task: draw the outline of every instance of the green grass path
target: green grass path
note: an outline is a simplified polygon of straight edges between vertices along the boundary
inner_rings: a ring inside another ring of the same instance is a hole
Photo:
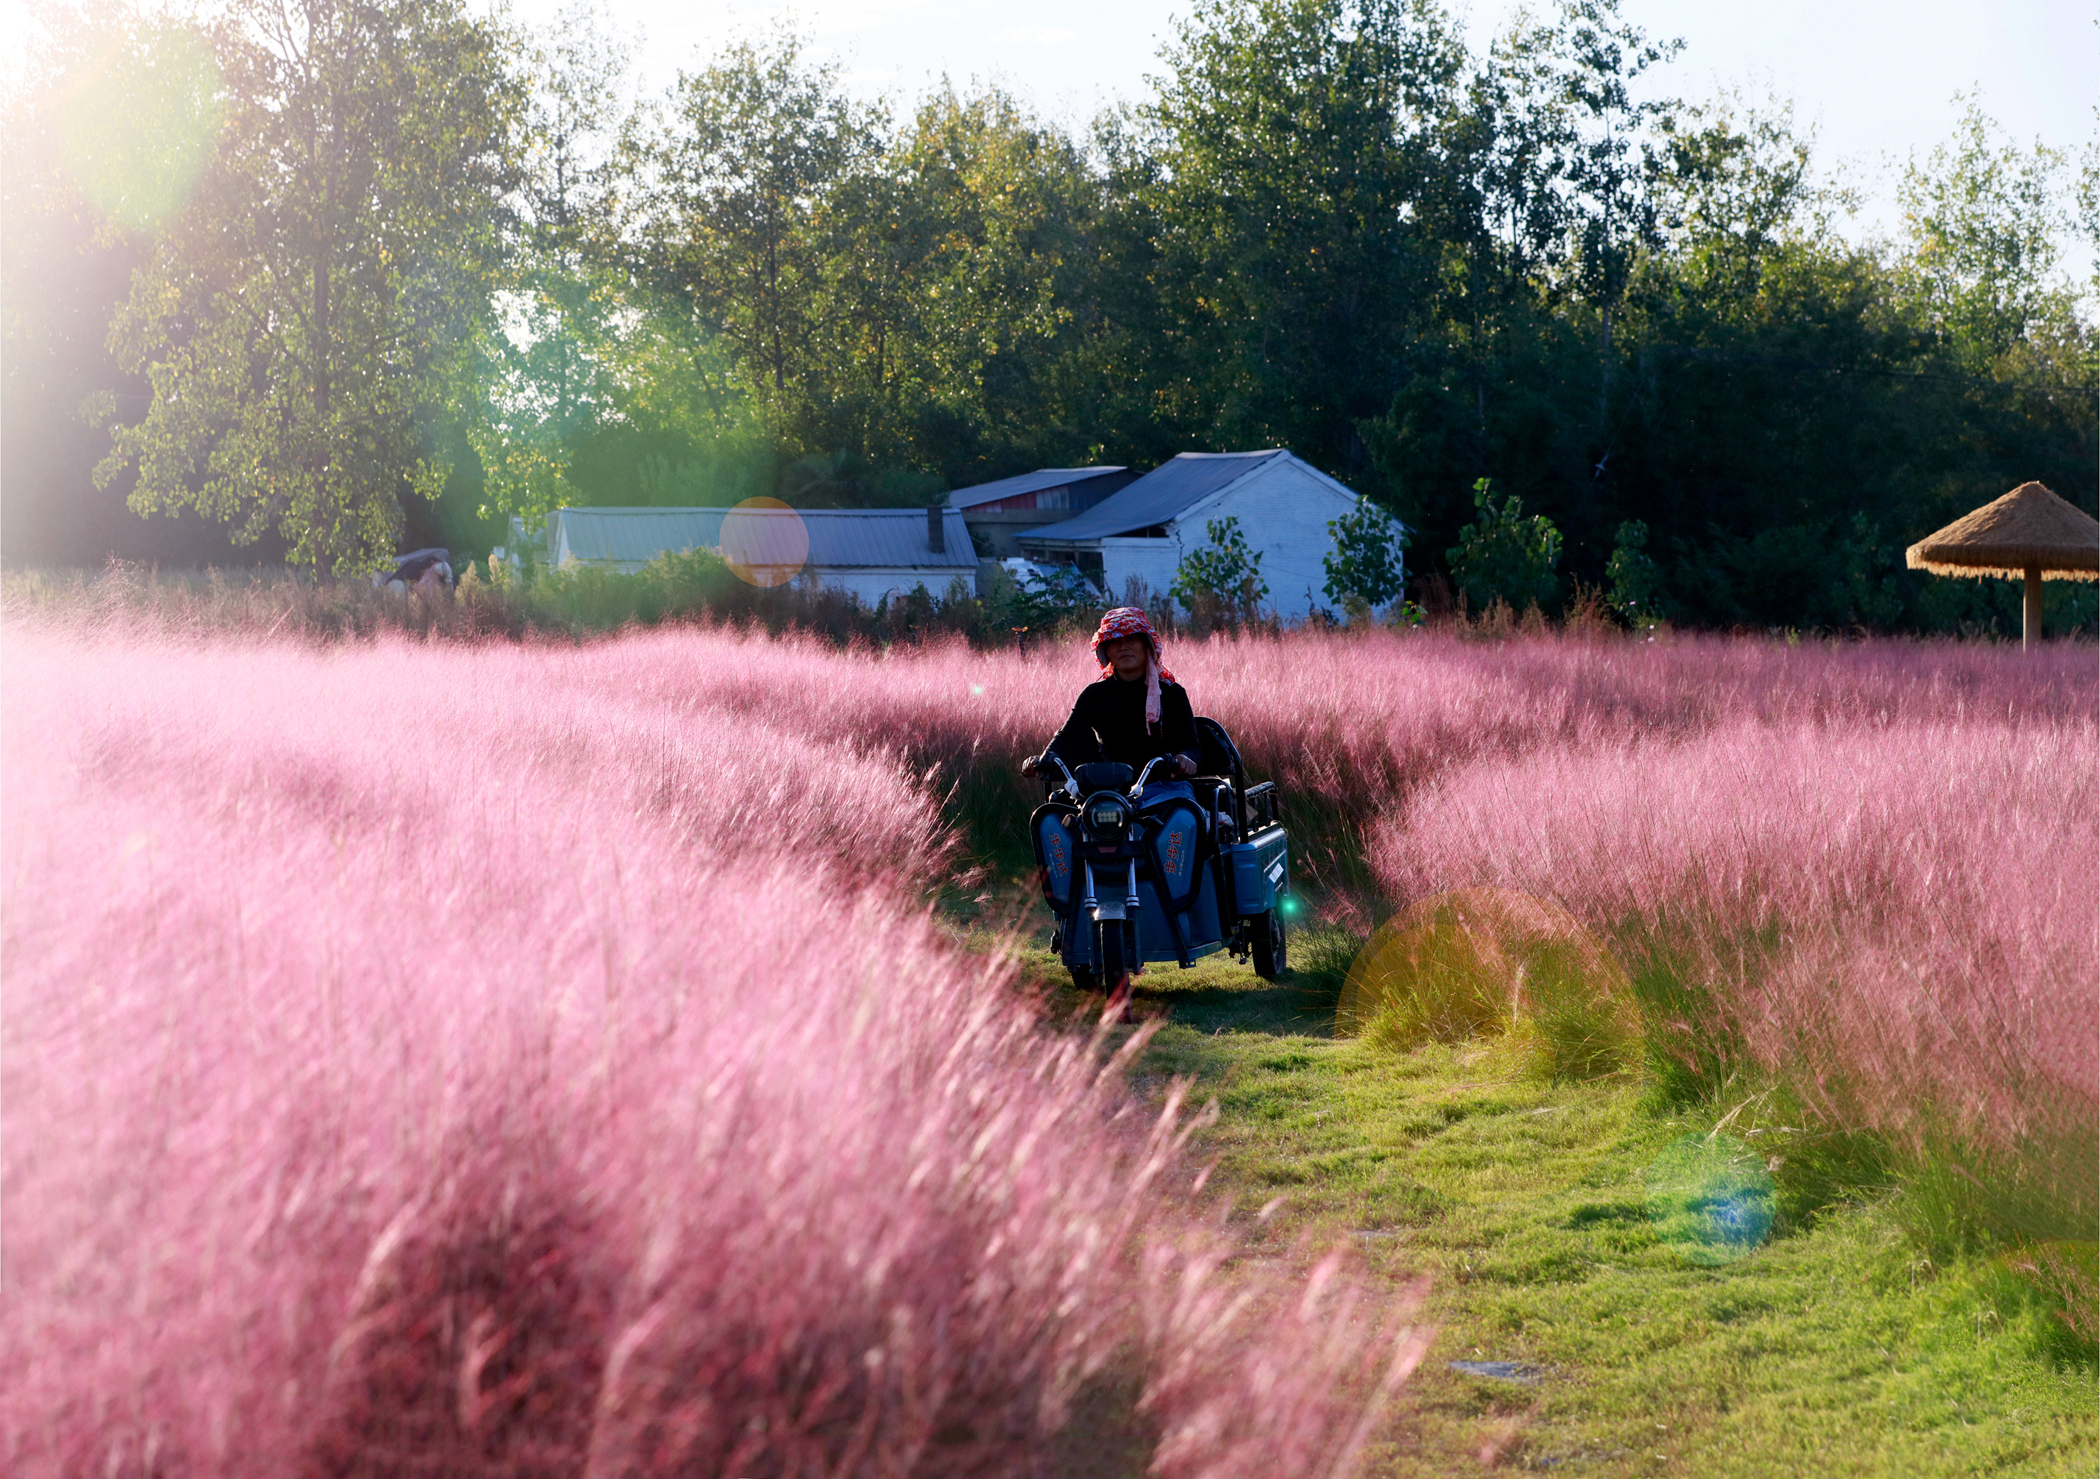
[[[1644,1170],[1675,1137],[1710,1130],[1725,1112],[1654,1111],[1636,1085],[1515,1081],[1485,1051],[1433,1046],[1402,1056],[1331,1037],[1333,1000],[1215,958],[1188,972],[1156,967],[1141,979],[1141,1009],[1166,1020],[1138,1069],[1141,1090],[1159,1096],[1172,1076],[1195,1078],[1194,1104],[1215,1095],[1221,1116],[1197,1141],[1198,1156],[1221,1158],[1211,1185],[1236,1199],[1252,1258],[1297,1256],[1306,1234],[1320,1247],[1349,1237],[1381,1275],[1431,1274],[1438,1343],[1403,1395],[1393,1432],[1366,1472],[1402,1476],[1480,1472],[1485,1454],[1494,1467],[1607,1475],[1781,1476],[2092,1475],[2100,1471],[2100,1408],[2091,1361],[2065,1357],[2049,1337],[2048,1315],[2008,1273],[1981,1259],[1938,1266],[1917,1256],[1883,1206],[1831,1206],[1806,1223],[1782,1217],[1765,1246],[1733,1265],[1694,1268],[1655,1234],[1647,1212]],[[1450,1370],[1450,1360],[1514,1361],[1536,1370],[1533,1385],[1490,1380]],[[1022,952],[1025,975],[1049,985],[1063,976],[1047,952]],[[1264,1223],[1255,1210],[1281,1196],[1283,1205]]]

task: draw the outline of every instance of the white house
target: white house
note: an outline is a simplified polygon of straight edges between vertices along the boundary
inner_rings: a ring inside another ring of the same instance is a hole
[[[556,568],[579,565],[632,573],[662,554],[708,548],[758,573],[758,583],[775,584],[792,577],[822,588],[850,593],[871,609],[887,597],[905,595],[922,584],[931,595],[944,596],[957,578],[973,596],[976,590],[977,557],[959,509],[853,509],[593,507],[557,509],[546,517],[546,557]],[[729,549],[723,549],[724,520],[734,515]]]
[[[1022,532],[1018,539],[1028,556],[1047,563],[1073,563],[1101,585],[1110,599],[1121,599],[1134,576],[1156,593],[1166,593],[1184,557],[1210,544],[1206,524],[1232,516],[1251,550],[1260,555],[1260,573],[1268,588],[1267,605],[1286,620],[1302,620],[1316,607],[1333,608],[1325,593],[1325,560],[1335,546],[1327,524],[1357,506],[1358,494],[1283,449],[1242,453],[1183,453],[1069,520]]]

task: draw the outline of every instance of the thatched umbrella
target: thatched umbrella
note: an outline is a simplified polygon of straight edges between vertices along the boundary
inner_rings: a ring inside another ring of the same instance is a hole
[[[1907,566],[1946,576],[2024,578],[2023,646],[2031,646],[2042,638],[2041,580],[2050,579],[2100,580],[2100,523],[2037,482],[2028,482],[1943,528],[1907,549]]]

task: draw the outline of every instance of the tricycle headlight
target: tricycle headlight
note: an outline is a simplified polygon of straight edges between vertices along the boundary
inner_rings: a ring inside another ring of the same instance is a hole
[[[1125,804],[1112,798],[1104,798],[1094,802],[1089,808],[1089,821],[1093,828],[1100,831],[1116,830],[1126,825],[1129,814]]]

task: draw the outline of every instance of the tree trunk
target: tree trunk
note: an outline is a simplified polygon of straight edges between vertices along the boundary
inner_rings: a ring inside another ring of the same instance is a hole
[[[340,136],[340,104],[331,94],[326,135],[314,143],[314,154],[327,149],[327,162],[322,168],[323,191],[316,233],[312,292],[315,432],[318,440],[314,473],[316,483],[325,487],[329,473],[332,356],[330,258],[335,192],[335,149]]]
[[[2024,569],[2023,628],[2023,649],[2031,649],[2041,642],[2043,634],[2041,569],[2039,565],[2030,563]]]
[[[1611,307],[1608,303],[1604,308],[1602,316],[1603,336],[1600,384],[1600,423],[1609,421],[1609,396],[1612,373],[1612,336],[1613,328]]]

